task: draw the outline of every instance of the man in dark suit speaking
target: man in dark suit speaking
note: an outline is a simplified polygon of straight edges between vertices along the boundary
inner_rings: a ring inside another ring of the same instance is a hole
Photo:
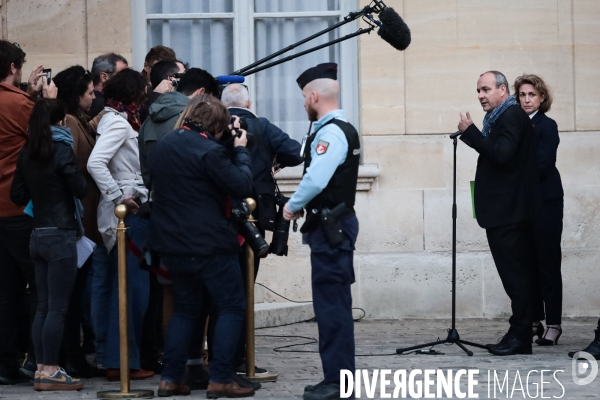
[[[539,178],[537,172],[531,120],[509,92],[509,86],[505,76],[498,71],[490,71],[481,75],[477,84],[478,98],[486,114],[481,131],[474,125],[469,113],[461,117],[458,128],[462,133],[461,140],[479,153],[475,183],[474,196],[475,212],[478,223],[486,232],[490,249],[505,290],[511,301],[512,314],[509,331],[498,344],[486,346],[493,355],[531,354],[532,310],[531,295],[529,283],[533,244],[530,224],[539,203]]]

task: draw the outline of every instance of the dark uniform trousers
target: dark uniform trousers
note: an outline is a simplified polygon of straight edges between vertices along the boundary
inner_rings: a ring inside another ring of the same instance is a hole
[[[510,325],[510,332],[522,341],[531,341],[532,319],[532,297],[530,280],[534,263],[534,256],[531,220],[522,222],[486,229],[489,246],[496,266],[504,288],[511,301],[512,316],[509,321]]]
[[[544,201],[540,211],[533,223],[533,235],[535,247],[536,267],[532,271],[532,285],[533,321],[541,321],[547,318],[547,324],[554,325],[561,324],[563,290],[562,289],[561,260],[562,255],[561,248],[561,239],[563,227],[563,197]]]
[[[345,369],[355,371],[354,321],[352,315],[352,308],[351,285],[355,280],[353,265],[353,252],[359,229],[358,220],[354,215],[342,221],[342,228],[346,237],[340,245],[333,247],[328,242],[323,228],[319,226],[304,236],[311,249],[311,265],[313,304],[319,332],[319,348],[324,374],[324,381],[328,383],[340,381],[340,370]]]

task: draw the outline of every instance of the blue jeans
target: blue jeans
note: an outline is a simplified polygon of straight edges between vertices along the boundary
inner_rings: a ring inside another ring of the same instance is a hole
[[[47,228],[45,229],[34,229],[31,235],[30,249],[32,260],[35,266],[35,272],[38,294],[38,303],[32,329],[32,335],[35,348],[37,363],[51,366],[58,365],[59,356],[68,306],[77,273],[76,229]]]
[[[103,367],[109,369],[116,369],[120,367],[119,317],[118,296],[118,250],[116,245],[110,252],[109,262],[96,269],[96,259],[94,259],[94,279],[93,290],[94,296],[92,310],[97,344],[104,343],[100,358]],[[143,321],[149,298],[149,273],[139,267],[139,261],[135,255],[128,250],[127,255],[128,299],[129,353],[130,369],[140,369],[140,346]],[[143,249],[146,241],[148,221],[136,215],[128,214],[124,221],[128,228],[127,233],[128,238],[134,242],[138,248]],[[101,298],[95,298],[97,293]]]
[[[104,356],[107,324],[106,323],[109,313],[109,301],[111,288],[110,281],[110,273],[112,262],[105,245],[100,245],[94,250],[92,263],[93,273],[91,287],[91,319],[95,337],[96,360],[97,364],[102,365]]]
[[[217,339],[213,346],[213,354],[211,364],[211,382],[224,383],[231,382],[234,371],[233,361],[244,318],[245,308],[245,300],[241,274],[237,254],[197,258],[193,257],[162,256],[163,261],[173,281],[174,301],[174,311],[166,333],[162,374],[161,379],[168,382],[181,383],[183,380],[189,345],[201,307],[201,290],[202,284],[208,290],[215,306],[217,320],[214,334]],[[194,340],[203,340],[200,336]]]

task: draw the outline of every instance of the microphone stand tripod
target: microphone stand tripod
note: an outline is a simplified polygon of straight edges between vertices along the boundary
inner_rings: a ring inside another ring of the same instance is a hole
[[[457,147],[457,139],[461,132],[459,131],[449,136],[453,141],[453,194],[452,217],[453,221],[452,232],[452,327],[447,329],[448,335],[446,339],[404,348],[397,348],[395,353],[400,354],[410,351],[443,344],[455,344],[461,348],[468,356],[472,356],[473,352],[466,348],[465,345],[486,349],[484,345],[462,340],[456,328],[456,226],[457,214],[456,195]]]

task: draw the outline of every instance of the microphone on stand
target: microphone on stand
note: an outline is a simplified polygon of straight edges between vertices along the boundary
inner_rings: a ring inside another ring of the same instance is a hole
[[[401,51],[405,50],[411,43],[411,33],[409,28],[397,12],[391,7],[386,7],[379,15],[380,22],[379,26],[378,35],[384,40],[398,50]]]
[[[464,132],[458,131],[450,135],[450,139],[454,139],[461,135]]]

